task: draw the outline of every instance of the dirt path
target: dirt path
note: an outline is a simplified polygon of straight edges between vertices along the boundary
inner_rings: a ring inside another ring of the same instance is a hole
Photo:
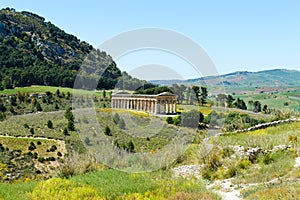
[[[21,136],[15,137],[17,136],[4,135],[0,135],[0,139],[2,137],[6,138],[10,138],[23,139],[30,139],[43,140],[54,141],[59,142],[63,142],[63,140],[55,139],[51,139],[43,137],[35,137],[25,136]]]
[[[232,178],[229,179],[222,180],[218,180],[207,186],[208,189],[212,189],[212,191],[220,195],[220,197],[221,195],[223,200],[242,200],[242,198],[240,196],[240,191],[234,187],[234,186],[231,182]]]

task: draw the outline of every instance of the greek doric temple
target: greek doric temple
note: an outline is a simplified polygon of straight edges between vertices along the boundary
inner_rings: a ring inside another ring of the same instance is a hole
[[[177,95],[172,94],[168,92],[164,92],[157,95],[130,94],[125,92],[118,92],[120,93],[112,94],[111,100],[111,104],[112,108],[122,109],[135,110],[143,111],[148,112],[154,114],[175,114],[176,112]]]

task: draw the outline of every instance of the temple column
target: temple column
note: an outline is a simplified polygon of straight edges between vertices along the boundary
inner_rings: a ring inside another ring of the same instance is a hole
[[[154,100],[151,100],[151,113],[155,113],[154,108]]]
[[[165,112],[165,101],[163,100],[161,100],[161,113],[164,114]]]
[[[174,100],[173,103],[173,112],[176,114],[177,113],[176,108],[176,100]]]
[[[150,112],[151,106],[151,105],[150,102],[151,104],[150,100],[147,100],[147,112]]]
[[[128,107],[129,104],[128,99],[125,99],[125,109],[128,109],[129,105]]]
[[[140,98],[139,100],[138,98],[137,105],[137,110],[140,110],[141,108]]]
[[[166,100],[166,113],[167,115],[170,111],[169,106],[169,100]]]

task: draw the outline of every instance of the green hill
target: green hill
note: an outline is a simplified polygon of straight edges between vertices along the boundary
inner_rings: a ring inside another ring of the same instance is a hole
[[[7,88],[20,87],[32,85],[46,85],[55,86],[72,87],[78,70],[85,58],[93,62],[88,62],[95,67],[95,74],[104,72],[103,77],[98,84],[98,88],[110,89],[117,83],[117,79],[121,76],[121,71],[117,67],[112,58],[105,52],[94,49],[92,45],[80,40],[75,36],[65,32],[50,22],[45,22],[44,18],[33,13],[23,11],[18,12],[10,8],[0,10],[0,84],[1,88]]]
[[[201,85],[219,86],[232,87],[241,87],[246,88],[253,87],[251,88],[258,87],[271,87],[294,86],[300,86],[300,71],[295,70],[279,69],[275,69],[273,70],[267,70],[256,72],[241,71],[223,75],[217,76],[211,76],[203,77],[195,79],[190,79],[185,81],[177,80],[153,81],[149,81],[157,84],[161,84],[168,85],[176,83],[182,84]]]

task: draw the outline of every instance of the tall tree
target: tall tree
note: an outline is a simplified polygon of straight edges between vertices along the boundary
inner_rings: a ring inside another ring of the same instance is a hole
[[[246,110],[247,110],[247,107],[245,103],[242,99],[238,98],[237,98],[236,102],[234,104],[235,107],[239,109]]]
[[[200,99],[199,100],[200,94],[200,87],[198,86],[192,86],[192,90],[193,90],[195,96],[194,96],[196,99],[197,103],[199,103]]]
[[[255,101],[253,104],[254,108],[253,107],[253,112],[261,112],[261,103],[259,101]]]
[[[231,108],[235,99],[230,95],[227,95],[226,101],[227,107]]]
[[[270,113],[269,112],[268,106],[265,104],[263,107],[262,111],[266,114]]]
[[[201,86],[200,102],[200,103],[202,106],[206,104],[207,102],[208,92],[206,87]]]

